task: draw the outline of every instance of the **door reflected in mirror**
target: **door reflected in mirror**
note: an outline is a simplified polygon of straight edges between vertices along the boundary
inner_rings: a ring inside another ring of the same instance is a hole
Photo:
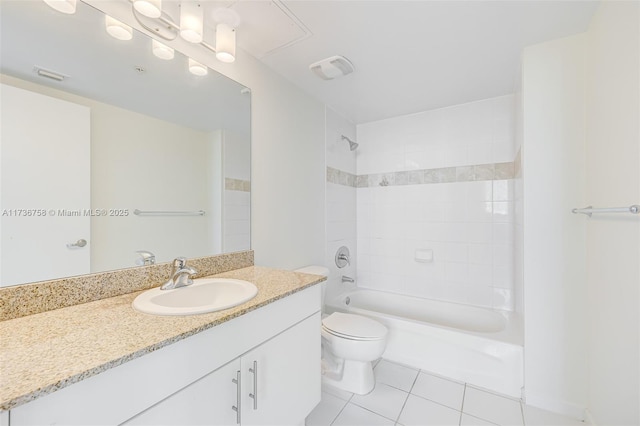
[[[74,16],[56,12],[41,1],[12,1],[0,3],[1,122],[0,135],[0,285],[5,286],[168,261],[178,256],[197,257],[250,249],[250,90],[210,69],[206,76],[197,76],[188,72],[188,59],[176,51],[173,60],[163,60],[152,54],[152,40],[136,30],[131,41],[119,41],[106,34],[103,13],[79,1]]]

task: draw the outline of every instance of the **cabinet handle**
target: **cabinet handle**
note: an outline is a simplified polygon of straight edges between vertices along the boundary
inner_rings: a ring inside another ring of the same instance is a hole
[[[237,393],[236,397],[237,399],[236,406],[232,406],[232,408],[236,413],[236,420],[237,424],[241,424],[241,372],[239,369],[236,374],[236,378],[231,381],[236,384],[237,388]]]
[[[258,393],[257,382],[258,378],[257,373],[257,361],[253,361],[253,368],[249,368],[249,372],[253,373],[253,393],[249,393],[249,397],[253,399],[253,410],[257,410]]]

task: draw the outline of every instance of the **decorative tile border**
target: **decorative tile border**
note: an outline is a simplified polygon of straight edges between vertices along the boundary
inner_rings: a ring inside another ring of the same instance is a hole
[[[364,175],[355,175],[327,166],[327,182],[353,187],[362,188],[378,186],[393,186],[422,184],[445,183],[479,181],[509,179],[516,177],[516,164],[519,172],[520,168],[519,156],[515,162],[498,163],[430,169],[426,169]]]
[[[225,178],[225,190],[230,190],[246,192],[251,192],[251,182],[247,180],[243,180],[231,178]]]
[[[124,269],[15,286],[0,288],[0,321],[8,320],[34,314],[121,295],[155,287],[165,281],[171,272],[171,262],[153,265]],[[243,268],[254,265],[254,252],[250,250],[241,252],[189,259],[189,265],[195,268],[198,272],[197,277],[201,277]]]
[[[356,187],[357,181],[358,176],[335,168],[327,167],[327,173],[326,180],[331,183],[338,184],[351,187]]]

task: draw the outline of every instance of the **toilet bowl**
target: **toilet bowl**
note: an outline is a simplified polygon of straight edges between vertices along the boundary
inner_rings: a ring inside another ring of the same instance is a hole
[[[363,395],[372,391],[375,385],[372,362],[381,357],[386,347],[387,330],[385,326],[374,320],[358,315],[336,312],[323,319],[321,331],[323,352],[323,382],[338,388],[354,393]]]
[[[329,315],[323,315],[321,331],[322,347],[322,382],[337,388],[354,393],[363,395],[372,391],[375,385],[372,362],[381,357],[386,347],[388,329],[384,325],[372,319],[359,315],[335,312]],[[326,267],[313,265],[295,270],[299,272],[326,276],[330,279],[330,272]],[[322,283],[321,291],[323,307],[326,283]]]

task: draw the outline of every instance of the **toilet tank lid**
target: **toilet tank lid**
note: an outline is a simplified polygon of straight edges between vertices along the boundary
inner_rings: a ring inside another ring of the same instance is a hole
[[[320,275],[327,277],[328,277],[330,273],[329,269],[323,266],[315,265],[310,265],[305,267],[301,268],[295,270],[295,272],[305,273],[309,274]]]

